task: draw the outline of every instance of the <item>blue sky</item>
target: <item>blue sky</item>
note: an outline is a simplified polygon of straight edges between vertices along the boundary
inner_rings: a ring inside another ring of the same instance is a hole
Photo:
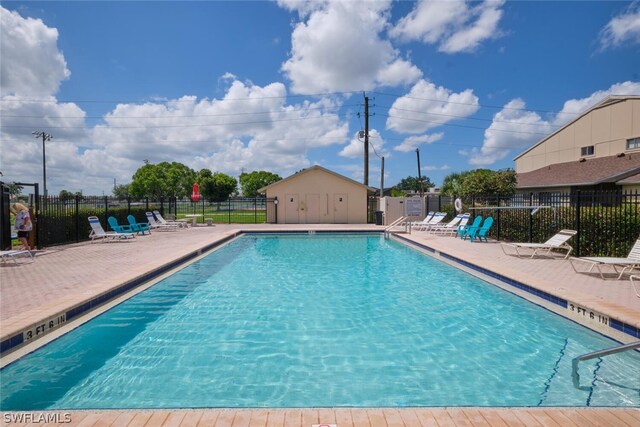
[[[126,184],[142,162],[179,161],[196,170],[207,168],[237,177],[242,171],[267,170],[285,176],[315,163],[362,182],[363,176],[363,144],[357,134],[364,126],[364,93],[370,99],[370,151],[369,184],[380,185],[380,156],[385,156],[385,186],[394,184],[404,177],[417,175],[416,147],[420,149],[422,172],[438,185],[447,174],[483,167],[494,169],[514,167],[512,158],[609,94],[640,94],[640,3],[607,1],[420,1],[278,1],[118,2],[0,1],[0,143],[0,167],[5,181],[42,182],[42,142],[31,135],[34,130],[46,131],[55,137],[47,145],[47,184],[50,195],[63,189],[91,194],[110,194],[114,180]]]

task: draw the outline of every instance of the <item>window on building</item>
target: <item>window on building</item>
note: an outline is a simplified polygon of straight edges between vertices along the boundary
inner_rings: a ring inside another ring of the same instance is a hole
[[[640,137],[635,137],[637,138],[628,139],[627,142],[626,147],[628,150],[640,148]]]
[[[586,146],[581,148],[581,156],[593,156],[594,154],[594,146]]]

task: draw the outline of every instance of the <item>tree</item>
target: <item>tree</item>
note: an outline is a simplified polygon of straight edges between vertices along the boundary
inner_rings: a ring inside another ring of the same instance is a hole
[[[455,172],[448,175],[444,178],[442,187],[441,188],[441,193],[444,195],[455,196],[459,196],[463,195],[463,183],[465,171],[461,173]]]
[[[516,174],[514,170],[510,169],[506,169],[498,171],[494,171],[487,169],[478,169],[457,173],[453,173],[444,178],[442,189],[442,195],[459,196],[482,195],[495,194],[510,195],[515,193],[516,185]]]
[[[130,189],[129,191],[130,184],[119,184],[121,185],[116,185],[113,190],[113,194],[117,199],[122,200],[128,198],[130,194],[129,195]]]
[[[17,196],[20,195],[23,188],[22,186],[15,183],[16,182],[12,182],[10,183],[4,183],[4,185],[8,187],[8,191],[10,195],[12,198]]]
[[[213,202],[221,202],[226,200],[237,190],[237,179],[222,173],[213,173],[208,169],[201,169],[197,175],[197,181],[199,185],[200,192],[204,198]]]
[[[71,192],[66,190],[61,190],[58,197],[59,197],[60,201],[65,202],[70,201],[75,199],[75,197],[74,193]]]
[[[412,191],[414,192],[427,191],[429,187],[433,187],[434,185],[428,177],[424,176],[421,177],[421,180],[417,177],[408,176],[408,177],[401,180],[395,187],[396,189],[404,191]],[[420,185],[422,181],[422,186]]]
[[[196,179],[196,175],[194,171],[183,164],[176,162],[164,162],[157,164],[146,164],[138,169],[134,174],[129,189],[130,195],[137,198],[149,197],[155,199],[176,197],[181,198],[191,194],[192,185]]]
[[[245,197],[257,197],[259,189],[276,182],[282,179],[279,175],[265,171],[254,171],[250,173],[241,173],[239,177],[240,184],[242,191],[242,195]]]

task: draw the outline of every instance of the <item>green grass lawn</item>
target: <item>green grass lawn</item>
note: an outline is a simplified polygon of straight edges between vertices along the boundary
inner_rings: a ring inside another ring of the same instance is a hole
[[[221,211],[209,210],[205,209],[204,214],[201,210],[195,213],[203,216],[197,217],[197,223],[204,223],[207,218],[211,218],[214,223],[262,223],[266,222],[266,211],[241,210]],[[190,213],[177,213],[177,219],[184,219]]]

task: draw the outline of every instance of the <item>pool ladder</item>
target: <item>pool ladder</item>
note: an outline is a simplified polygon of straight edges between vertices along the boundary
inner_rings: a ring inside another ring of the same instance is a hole
[[[638,341],[627,344],[597,351],[585,354],[577,357],[572,360],[572,378],[574,387],[580,389],[580,379],[578,371],[578,365],[580,361],[584,361],[613,354],[619,353],[634,349],[640,349],[640,341]]]
[[[405,229],[405,233],[409,224],[408,217],[406,216],[402,216],[394,221],[388,226],[386,227],[384,231],[384,235],[385,237],[389,237],[390,231],[395,227],[401,225],[404,221]]]

